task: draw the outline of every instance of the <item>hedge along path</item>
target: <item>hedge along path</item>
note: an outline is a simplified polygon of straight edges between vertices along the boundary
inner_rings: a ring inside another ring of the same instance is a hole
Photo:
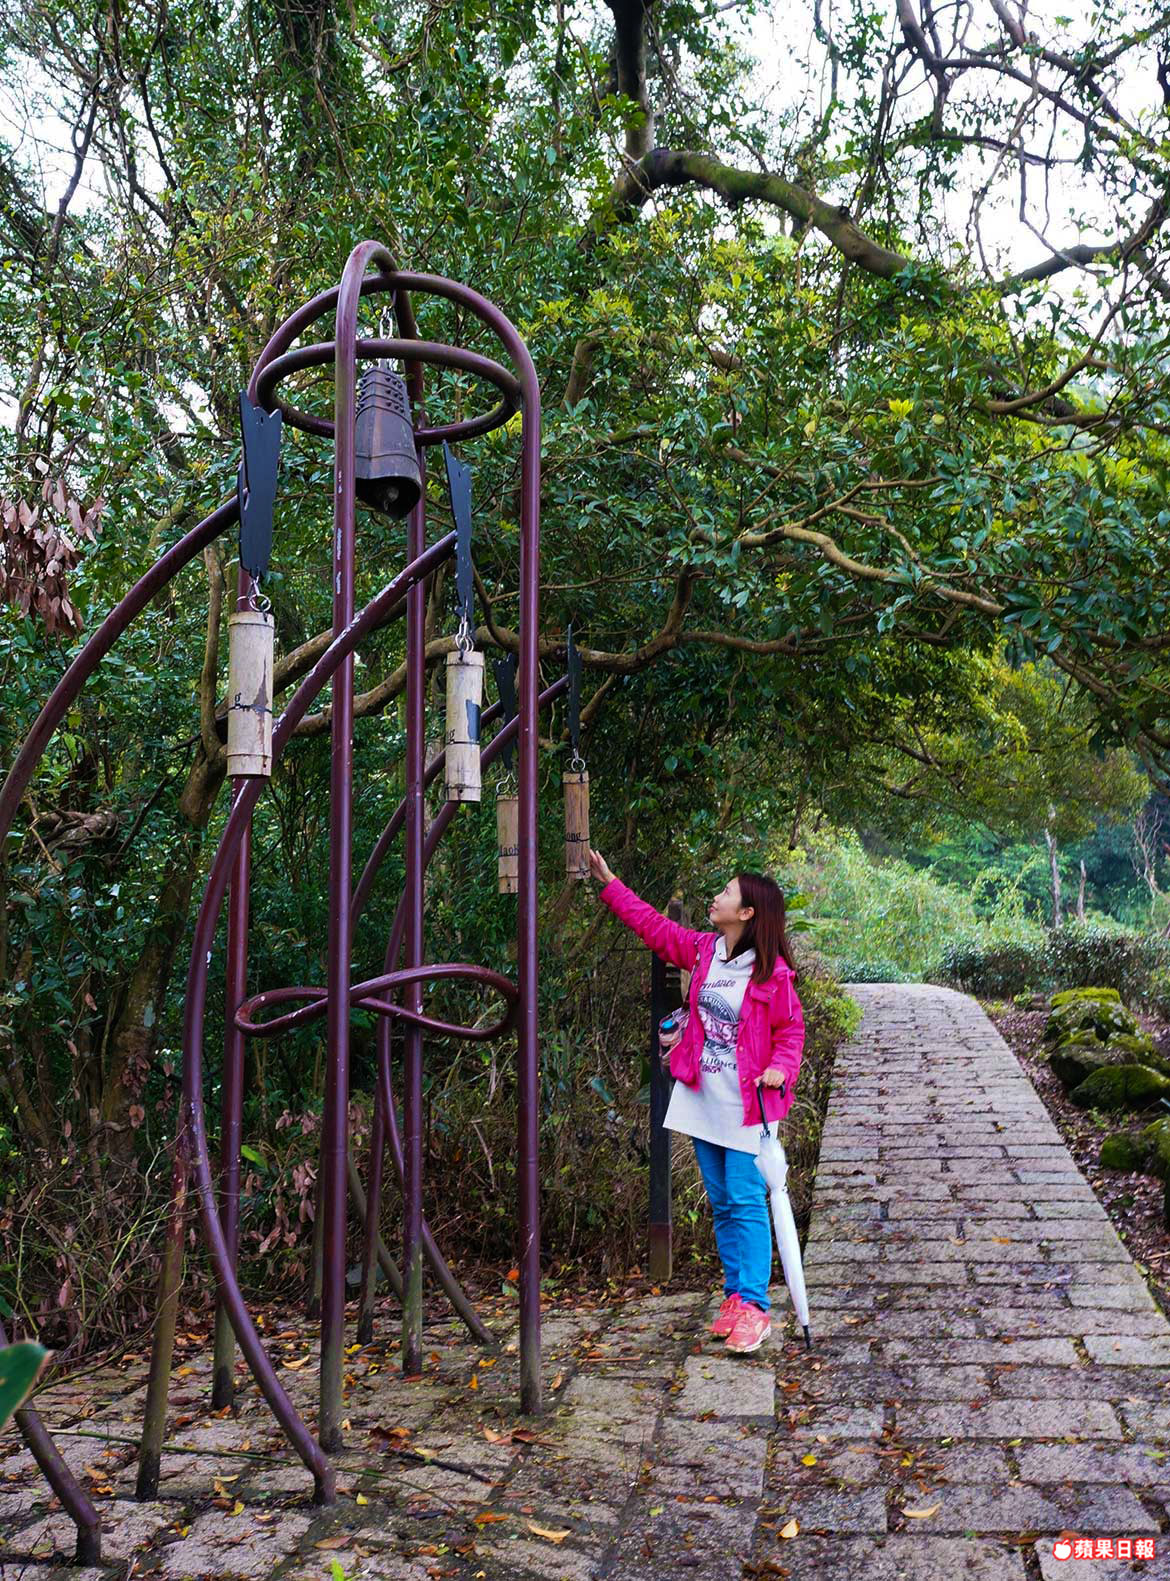
[[[790,1565],[792,1575],[923,1581],[950,1574],[990,1581],[1062,1576],[1170,1576],[1170,1327],[1015,1056],[973,998],[939,986],[851,985],[864,1013],[861,1029],[835,1061],[805,1260],[814,1335],[823,1364],[788,1410],[781,1397],[755,1554]],[[1114,1559],[1055,1559],[1054,1539],[1065,1531],[1108,1542]],[[1135,1565],[1115,1555],[1147,1551],[1152,1539],[1156,1558]],[[801,1530],[787,1541],[770,1532],[794,1517]]]

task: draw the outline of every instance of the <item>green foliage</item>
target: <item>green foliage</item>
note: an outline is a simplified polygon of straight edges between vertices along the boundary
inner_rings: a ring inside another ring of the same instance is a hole
[[[783,865],[785,876],[807,894],[811,937],[844,981],[918,980],[937,963],[941,939],[977,936],[982,949],[996,948],[1001,940],[1011,950],[1017,948],[1017,936],[1042,935],[1022,918],[1018,895],[1011,887],[1000,887],[986,916],[978,915],[974,896],[896,858],[872,859],[854,832],[841,829],[813,837],[805,850],[786,855]],[[947,949],[963,949],[958,942]]]
[[[1036,988],[1045,980],[1047,946],[1044,938],[985,945],[981,938],[972,937],[947,945],[932,968],[931,977],[969,992],[993,998],[1004,998]]]
[[[4,1428],[10,1418],[19,1408],[32,1389],[47,1357],[47,1353],[41,1345],[31,1342],[21,1342],[0,1348],[0,1429]]]
[[[1062,983],[1116,988],[1125,1004],[1146,1007],[1156,990],[1156,975],[1170,970],[1170,941],[1138,934],[1131,930],[1099,921],[1085,926],[1072,923],[1049,934],[1048,969],[1053,982]]]

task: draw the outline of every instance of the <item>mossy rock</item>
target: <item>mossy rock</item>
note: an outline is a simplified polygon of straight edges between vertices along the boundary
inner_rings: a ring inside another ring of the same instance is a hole
[[[1060,1008],[1067,1004],[1085,1000],[1098,1000],[1120,1002],[1120,995],[1117,989],[1109,987],[1089,986],[1062,991],[1054,994],[1049,1002],[1052,1009]]]
[[[1170,1094],[1170,1077],[1147,1066],[1136,1064],[1107,1065],[1095,1071],[1069,1093],[1070,1100],[1079,1107],[1107,1110],[1139,1109],[1152,1106],[1162,1097]]]
[[[1105,1043],[1095,1041],[1082,1034],[1080,1039],[1061,1044],[1048,1054],[1048,1064],[1066,1088],[1074,1088],[1097,1070],[1110,1066],[1142,1065],[1170,1077],[1170,1059],[1154,1050],[1152,1040],[1143,1036],[1118,1034]]]
[[[1105,1138],[1100,1149],[1100,1162],[1103,1167],[1121,1171],[1147,1173],[1153,1158],[1153,1149],[1146,1137],[1145,1130],[1116,1132]]]
[[[1166,1181],[1170,1181],[1170,1115],[1164,1115],[1143,1128],[1140,1134],[1149,1155],[1144,1171]]]
[[[1089,1036],[1105,1043],[1117,1035],[1141,1035],[1137,1018],[1121,1003],[1116,990],[1108,989],[1071,990],[1054,996],[1044,1035],[1048,1042],[1085,1042]]]
[[[1088,1042],[1075,1042],[1058,1046],[1048,1054],[1048,1064],[1066,1089],[1076,1087],[1097,1070],[1119,1062],[1111,1058],[1108,1046],[1095,1040]]]
[[[1124,1171],[1150,1174],[1165,1181],[1170,1181],[1170,1115],[1165,1115],[1138,1129],[1113,1133],[1104,1140],[1101,1147],[1100,1160],[1103,1167]]]
[[[1170,1069],[1170,1059],[1157,1053],[1152,1037],[1140,1030],[1134,1033],[1118,1032],[1111,1035],[1104,1046],[1111,1051],[1118,1051],[1127,1055],[1137,1062],[1147,1064],[1156,1069]]]

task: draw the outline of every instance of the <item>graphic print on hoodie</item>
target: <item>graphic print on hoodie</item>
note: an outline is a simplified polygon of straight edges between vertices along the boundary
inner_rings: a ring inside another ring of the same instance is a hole
[[[663,1126],[724,1146],[755,1153],[759,1145],[759,1125],[744,1125],[736,1051],[744,998],[756,959],[755,949],[748,949],[728,963],[725,939],[719,938],[706,980],[699,990],[697,1009],[704,1036],[699,1066],[699,1086],[696,1090],[676,1081]]]

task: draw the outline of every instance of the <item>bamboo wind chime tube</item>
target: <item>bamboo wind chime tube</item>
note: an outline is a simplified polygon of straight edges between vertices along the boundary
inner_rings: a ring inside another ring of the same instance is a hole
[[[583,767],[579,770],[571,769],[563,774],[565,805],[565,847],[566,877],[574,879],[586,879],[589,875],[588,855],[589,847],[589,774]]]
[[[479,802],[481,798],[479,720],[483,690],[484,655],[474,649],[466,651],[457,648],[447,655],[446,729],[445,779],[447,800],[457,802]]]
[[[519,802],[515,789],[497,794],[498,884],[498,892],[502,894],[513,894],[518,892],[519,863]]]
[[[272,776],[273,710],[274,620],[269,612],[249,608],[229,616],[229,659],[227,769],[229,776]]]

